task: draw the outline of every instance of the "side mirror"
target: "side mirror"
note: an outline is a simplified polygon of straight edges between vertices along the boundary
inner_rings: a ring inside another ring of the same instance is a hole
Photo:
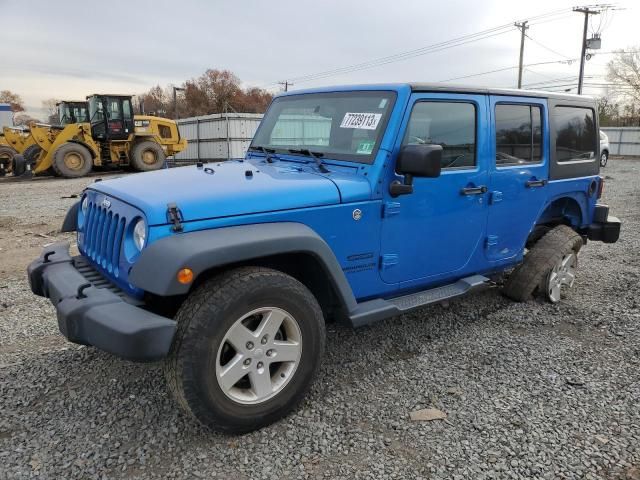
[[[413,192],[413,177],[418,177],[435,178],[440,176],[441,172],[441,162],[443,149],[441,145],[427,144],[420,144],[416,145],[407,145],[401,148],[396,164],[396,171],[400,174],[404,175],[404,183],[397,181],[393,182],[390,186],[390,194],[394,197]]]

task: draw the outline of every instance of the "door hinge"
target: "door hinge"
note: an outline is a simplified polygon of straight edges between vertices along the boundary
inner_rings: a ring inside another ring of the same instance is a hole
[[[399,255],[397,254],[383,254],[381,257],[381,261],[380,263],[381,269],[385,269],[390,267],[399,263]]]
[[[382,215],[383,218],[388,217],[399,214],[400,212],[401,204],[398,202],[386,202],[383,204]]]
[[[503,199],[503,193],[500,191],[492,191],[490,197],[490,204],[500,203]]]
[[[494,246],[498,244],[498,238],[500,238],[496,235],[488,235],[486,239],[486,247],[488,248]]]

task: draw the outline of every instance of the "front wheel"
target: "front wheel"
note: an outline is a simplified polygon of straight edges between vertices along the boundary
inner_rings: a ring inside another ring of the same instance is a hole
[[[255,267],[243,267],[224,273],[205,282],[188,297],[177,314],[178,327],[170,355],[165,364],[165,373],[169,387],[179,404],[203,424],[214,429],[231,433],[242,433],[258,429],[283,417],[299,403],[309,388],[318,369],[324,348],[325,330],[322,312],[315,298],[305,286],[293,278],[279,271]]]
[[[72,142],[67,142],[58,147],[54,153],[52,167],[56,175],[67,178],[77,178],[85,176],[92,170],[93,164],[92,156],[88,148],[80,144]]]

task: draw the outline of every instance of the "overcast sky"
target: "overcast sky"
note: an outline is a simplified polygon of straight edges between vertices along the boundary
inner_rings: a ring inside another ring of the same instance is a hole
[[[31,115],[43,117],[40,103],[47,98],[83,98],[90,93],[140,93],[155,85],[179,84],[209,68],[230,69],[247,85],[277,89],[275,82],[331,70],[411,50],[566,8],[566,13],[534,20],[525,47],[525,85],[578,75],[578,63],[530,64],[579,58],[583,16],[569,11],[576,0],[538,0],[534,1],[464,0],[435,1],[403,0],[322,0],[148,1],[116,0],[102,1],[0,0],[0,90],[8,89],[21,95]],[[514,66],[518,64],[519,31],[513,31],[438,52],[365,69],[309,81],[295,81],[294,89],[330,84],[417,81],[435,82]],[[592,28],[602,30],[602,52],[640,44],[640,3],[627,0],[616,3],[625,10],[608,13],[602,26],[595,16]],[[517,68],[454,81],[458,83],[512,87],[517,83]],[[610,55],[598,54],[586,64],[587,83],[599,83]],[[586,93],[597,93],[596,87],[588,87]],[[557,83],[573,83],[571,79]]]

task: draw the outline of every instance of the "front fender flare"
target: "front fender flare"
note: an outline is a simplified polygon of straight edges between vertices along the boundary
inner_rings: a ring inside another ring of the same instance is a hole
[[[177,234],[157,240],[143,250],[139,258],[131,269],[128,280],[135,286],[151,293],[162,296],[187,294],[191,285],[183,285],[177,281],[176,274],[181,269],[187,267],[193,270],[195,278],[206,270],[239,262],[248,261],[274,255],[290,253],[307,253],[313,255],[323,267],[343,305],[349,311],[356,307],[357,302],[339,263],[330,247],[316,232],[304,224],[288,222],[225,227],[209,230]]]

